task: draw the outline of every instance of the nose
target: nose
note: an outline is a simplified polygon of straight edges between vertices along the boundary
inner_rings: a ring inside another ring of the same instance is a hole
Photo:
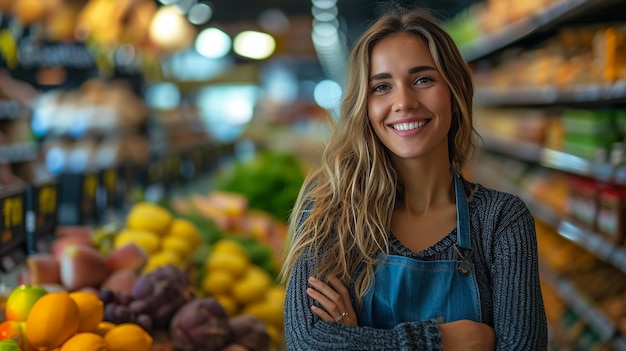
[[[419,101],[417,96],[412,86],[403,86],[396,87],[395,96],[395,102],[394,100],[395,107],[395,111],[401,111],[411,109],[417,109],[419,106]]]

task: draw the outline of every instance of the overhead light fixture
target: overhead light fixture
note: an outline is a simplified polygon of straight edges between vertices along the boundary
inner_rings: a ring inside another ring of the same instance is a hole
[[[243,57],[253,59],[260,60],[265,59],[272,55],[276,47],[276,43],[273,37],[269,34],[256,31],[243,31],[236,36],[234,40],[234,49],[237,54]]]
[[[162,48],[169,51],[177,51],[189,46],[195,37],[195,31],[192,25],[172,6],[166,6],[158,9],[152,20],[149,30],[151,40],[156,44]]]
[[[187,14],[188,19],[192,24],[199,25],[207,23],[211,18],[213,14],[213,9],[209,4],[205,3],[197,3],[192,5]]]
[[[232,41],[228,34],[217,28],[212,27],[204,29],[200,32],[196,39],[195,46],[196,51],[207,58],[220,58],[226,56],[229,52],[232,45]]]

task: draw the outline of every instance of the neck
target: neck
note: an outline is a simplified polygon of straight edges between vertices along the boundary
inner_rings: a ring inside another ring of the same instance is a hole
[[[426,165],[415,162],[405,162],[397,166],[398,173],[404,186],[404,197],[398,205],[412,213],[417,214],[425,214],[432,208],[449,205],[455,203],[453,178],[449,169],[450,167],[449,163],[434,162],[436,163]]]

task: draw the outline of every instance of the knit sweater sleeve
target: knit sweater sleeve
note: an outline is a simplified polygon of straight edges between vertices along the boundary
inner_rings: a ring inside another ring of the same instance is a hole
[[[524,350],[538,351],[547,349],[547,324],[542,296],[539,282],[537,244],[534,220],[528,209],[521,199],[512,196],[497,215],[493,246],[493,261],[491,265],[491,272],[493,280],[493,295],[494,327],[497,338],[497,350],[507,351]]]
[[[291,273],[287,289],[285,308],[285,333],[288,350],[304,350],[308,351],[325,350],[361,350],[394,350],[442,350],[440,330],[438,324],[434,321],[403,323],[392,329],[376,329],[368,327],[358,327],[326,322],[321,319],[309,309],[315,302],[306,293],[307,279],[312,273],[314,268],[313,261],[303,256],[299,260]]]
[[[367,350],[388,351],[409,350],[442,350],[440,328],[436,321],[402,323],[391,329],[376,329],[368,327],[358,327],[326,322],[313,313],[310,308],[315,302],[306,293],[308,277],[312,276],[315,268],[315,260],[305,254],[300,256],[291,272],[287,286],[286,299],[284,308],[285,320],[285,334],[288,350],[314,351],[319,350],[340,350],[344,351],[357,350],[362,351]],[[307,215],[301,214],[299,222]]]

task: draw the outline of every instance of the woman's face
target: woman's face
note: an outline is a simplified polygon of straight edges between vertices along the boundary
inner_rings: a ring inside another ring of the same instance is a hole
[[[368,101],[368,115],[375,132],[384,145],[398,158],[406,159],[431,157],[448,159],[447,135],[451,125],[452,112],[450,91],[442,76],[436,67],[426,44],[414,35],[402,32],[385,37],[374,46],[371,56]]]

